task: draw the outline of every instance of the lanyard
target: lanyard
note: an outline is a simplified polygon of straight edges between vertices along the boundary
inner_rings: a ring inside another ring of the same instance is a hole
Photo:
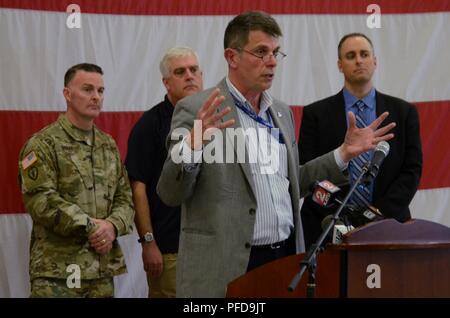
[[[260,124],[268,128],[270,132],[271,135],[277,139],[280,144],[285,144],[284,139],[280,130],[278,128],[278,136],[275,135],[272,130],[273,128],[277,129],[268,121],[264,119],[263,118],[252,111],[241,102],[234,94],[230,92],[230,93],[233,98],[235,105],[241,110],[248,116],[255,121]],[[269,111],[267,111],[268,117],[270,118],[271,116]]]

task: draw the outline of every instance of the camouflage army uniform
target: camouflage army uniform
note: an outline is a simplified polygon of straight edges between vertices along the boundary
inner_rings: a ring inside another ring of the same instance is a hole
[[[107,255],[101,256],[90,246],[87,238],[95,226],[90,217],[108,220],[114,225],[117,236],[131,233],[134,214],[131,191],[128,178],[121,162],[116,145],[111,137],[94,127],[92,138],[88,138],[83,132],[73,126],[65,116],[61,115],[58,120],[31,137],[20,153],[19,170],[19,179],[26,209],[32,217],[33,225],[30,248],[30,280],[41,277],[66,279],[71,273],[66,271],[69,264],[80,265],[81,280],[98,279],[126,273],[125,261],[117,239],[113,243],[113,247]]]

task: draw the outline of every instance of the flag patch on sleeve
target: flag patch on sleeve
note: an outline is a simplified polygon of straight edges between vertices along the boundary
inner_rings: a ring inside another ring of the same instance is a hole
[[[21,163],[22,163],[22,169],[25,170],[32,165],[37,161],[37,157],[34,152],[35,151],[32,151],[23,159]]]

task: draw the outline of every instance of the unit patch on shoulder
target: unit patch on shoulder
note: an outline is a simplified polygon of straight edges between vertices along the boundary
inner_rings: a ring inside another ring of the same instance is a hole
[[[32,167],[28,172],[28,174],[29,178],[35,181],[38,177],[39,173],[37,167]]]

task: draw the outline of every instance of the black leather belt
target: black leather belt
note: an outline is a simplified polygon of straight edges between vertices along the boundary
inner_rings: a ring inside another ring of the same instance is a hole
[[[287,240],[283,240],[285,241],[282,241],[265,245],[256,245],[252,246],[252,248],[261,249],[277,249],[285,246],[287,242]]]

